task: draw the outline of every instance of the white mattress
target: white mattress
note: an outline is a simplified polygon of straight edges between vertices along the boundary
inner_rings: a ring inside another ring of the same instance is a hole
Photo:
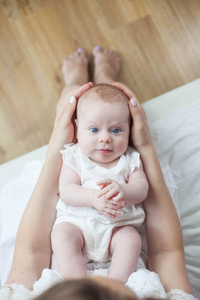
[[[181,222],[183,231],[187,268],[190,281],[197,298],[200,299],[200,179],[200,121],[200,78],[188,84],[155,98],[143,104],[143,106],[147,114],[153,138],[159,158],[165,170],[167,169],[174,186],[174,197]],[[10,267],[15,236],[20,217],[34,186],[33,182],[25,182],[30,187],[26,189],[15,179],[26,175],[27,170],[25,168],[20,176],[19,175],[25,164],[37,160],[39,168],[42,166],[40,161],[44,159],[47,147],[45,146],[0,166],[0,189],[2,190],[0,198],[0,277],[3,284],[5,280],[5,273],[8,273]],[[12,194],[12,185],[15,184],[18,190],[23,189],[23,197],[20,199],[16,199],[15,194]],[[39,170],[32,175],[37,178]],[[27,166],[30,170],[31,163]]]

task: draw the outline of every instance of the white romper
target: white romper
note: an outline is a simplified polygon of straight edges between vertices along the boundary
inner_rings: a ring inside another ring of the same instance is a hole
[[[60,199],[57,205],[57,216],[54,227],[61,222],[68,222],[74,224],[83,232],[84,242],[83,254],[86,261],[105,262],[110,259],[108,251],[109,244],[112,232],[115,228],[126,225],[131,225],[138,227],[144,222],[145,215],[142,204],[126,204],[122,210],[124,215],[119,216],[115,219],[110,218],[97,211],[96,209],[88,207],[75,207],[67,205]],[[75,171],[79,176],[81,180],[81,186],[87,188],[99,189],[95,182],[108,178],[115,180],[120,183],[127,183],[129,176],[134,170],[135,168],[140,166],[140,154],[135,149],[128,147],[127,151],[121,156],[116,166],[110,169],[102,167],[92,161],[82,153],[78,144],[65,145],[65,150],[61,151],[63,155],[63,162]]]

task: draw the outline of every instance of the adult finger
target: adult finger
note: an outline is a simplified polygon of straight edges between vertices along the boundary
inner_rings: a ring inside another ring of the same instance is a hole
[[[89,82],[85,84],[79,88],[77,92],[76,92],[74,96],[78,99],[81,95],[93,86],[93,83],[91,82]]]
[[[135,148],[140,152],[143,147],[150,143],[151,143],[151,136],[149,130],[147,119],[146,115],[143,109],[135,95],[128,87],[122,84],[117,82],[118,83],[113,83],[113,85],[122,91],[129,99],[129,107],[133,122],[133,124],[131,130],[131,134],[133,143]]]
[[[137,102],[131,100],[133,100],[132,98],[129,102],[129,107],[130,111],[134,124],[135,127],[139,128],[144,124],[144,120],[140,110],[137,105]]]
[[[77,102],[75,97],[70,97],[72,98],[67,99],[65,103],[61,106],[60,107],[57,113],[56,119],[55,121],[55,125],[59,123],[60,124],[68,124],[68,120],[72,121],[71,120],[76,108],[76,104]]]
[[[58,118],[60,121],[62,117],[63,122],[67,123],[66,122],[66,120],[71,120],[71,119],[76,108],[76,104],[79,97],[85,92],[93,86],[93,84],[92,82],[88,82],[79,88],[75,91],[74,90],[74,95],[67,99],[66,100],[61,107],[59,112],[58,113]]]
[[[147,121],[143,116],[140,109],[135,105],[132,104],[130,100],[129,102],[129,106],[131,114],[133,120],[133,124],[131,130],[131,135],[134,146],[138,152],[139,151],[141,155],[142,153],[141,151],[145,149],[145,147],[149,145],[152,146],[152,141],[150,132]]]
[[[122,91],[129,99],[129,100],[135,97],[135,95],[126,85],[116,82],[115,81],[112,85],[116,87]]]
[[[136,105],[140,112],[143,119],[146,124],[147,122],[147,120],[145,112],[141,105],[136,96],[126,85],[116,82],[114,83],[113,84],[113,85],[122,91],[129,99],[133,105]]]

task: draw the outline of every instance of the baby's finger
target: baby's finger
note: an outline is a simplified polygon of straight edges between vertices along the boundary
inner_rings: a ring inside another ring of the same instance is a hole
[[[120,209],[124,207],[124,203],[121,202],[123,201],[117,202],[112,202],[111,204],[111,201],[107,201],[106,204],[106,208],[108,208],[116,210]]]
[[[111,208],[106,208],[105,207],[104,212],[114,215],[122,215],[123,213],[123,212],[119,210],[109,209]]]
[[[103,179],[105,180],[101,180],[95,183],[99,186],[101,185],[106,186],[112,183],[113,181],[110,179]]]
[[[105,195],[110,191],[113,189],[112,185],[109,185],[104,188],[100,190],[100,192],[101,196]],[[105,197],[108,199],[109,199],[107,196]]]
[[[106,208],[111,209],[116,211],[118,209],[116,205],[116,203],[111,204],[108,200],[105,205]]]
[[[117,195],[112,197],[112,200],[116,202],[122,201],[122,195],[123,194],[119,193]]]
[[[118,196],[119,190],[116,188],[112,188],[111,190],[107,192],[106,197],[106,199],[110,199],[116,196],[117,194]]]
[[[105,201],[108,202],[111,204],[118,206],[124,207],[124,201],[120,200],[119,201],[115,201],[113,197],[112,199]]]
[[[102,188],[104,189],[100,189],[98,192],[98,198],[99,198],[106,195],[107,191],[106,188]]]
[[[114,219],[118,218],[114,215],[103,212],[101,213],[108,217]]]
[[[100,188],[101,190],[105,188],[107,186],[105,185],[101,185]]]

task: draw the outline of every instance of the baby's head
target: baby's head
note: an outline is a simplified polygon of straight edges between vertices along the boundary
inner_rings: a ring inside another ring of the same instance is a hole
[[[109,84],[103,84],[94,85],[93,87],[88,90],[79,98],[77,106],[77,112],[81,104],[81,103],[87,100],[88,101],[99,100],[103,102],[111,103],[122,102],[128,104],[129,99],[127,97],[124,93],[117,88]]]
[[[130,114],[128,104],[128,99],[126,95],[118,89],[111,85],[105,84],[99,84],[87,91],[79,98],[77,106],[77,118],[76,122],[77,126],[77,137],[82,153],[98,163],[105,164],[113,162],[117,159],[126,151],[129,142],[130,122]]]

